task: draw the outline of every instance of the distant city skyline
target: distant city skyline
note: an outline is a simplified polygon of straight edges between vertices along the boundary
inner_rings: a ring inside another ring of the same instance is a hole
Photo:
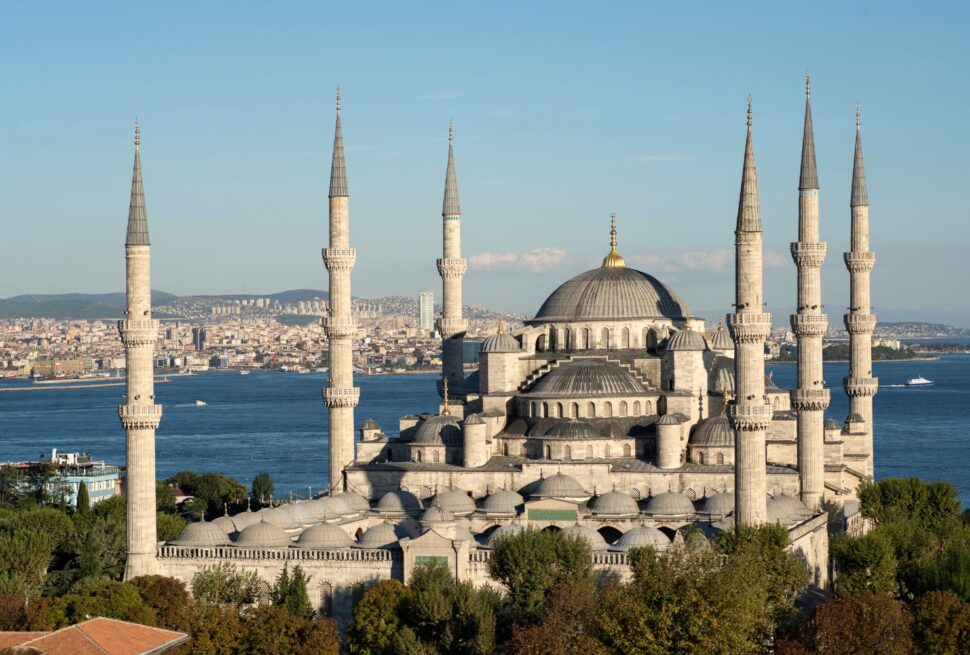
[[[847,247],[855,103],[861,101],[874,249],[880,257],[872,281],[875,307],[925,311],[930,319],[970,315],[970,300],[951,292],[954,281],[970,278],[968,219],[962,196],[970,131],[962,115],[970,99],[970,83],[962,68],[970,53],[962,33],[970,12],[963,4],[821,3],[810,9],[762,4],[696,7],[692,12],[627,3],[468,8],[439,3],[358,8],[289,4],[285,10],[248,3],[200,5],[191,24],[159,8],[124,6],[100,13],[65,3],[58,7],[8,6],[0,46],[5,97],[0,116],[0,213],[6,220],[0,247],[0,298],[25,293],[117,292],[123,270],[115,255],[125,236],[133,118],[143,121],[142,157],[153,250],[153,286],[176,294],[261,293],[294,288],[327,288],[319,250],[326,245],[326,198],[334,88],[341,85],[351,205],[351,242],[358,250],[353,295],[371,298],[441,288],[434,262],[441,249],[440,215],[449,119],[454,119],[458,179],[462,195],[466,303],[531,314],[560,282],[598,264],[608,249],[609,212],[617,211],[620,252],[631,265],[652,273],[681,293],[693,310],[727,312],[733,281],[733,233],[743,146],[745,97],[752,94],[766,252],[766,296],[770,312],[794,304],[795,272],[787,247],[795,238],[804,72],[811,71],[821,194],[821,231],[830,253],[822,270],[823,298],[834,321],[848,302],[848,276],[840,256]],[[448,29],[475,22],[477,31]]]

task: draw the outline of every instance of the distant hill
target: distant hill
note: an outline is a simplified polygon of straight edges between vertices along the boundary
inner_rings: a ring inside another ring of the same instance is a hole
[[[318,299],[324,300],[329,298],[328,291],[309,289],[298,289],[279,292],[271,294],[198,294],[190,296],[182,296],[186,298],[190,297],[228,301],[243,300],[248,300],[262,298],[267,298],[271,300],[276,300],[283,304],[294,304],[303,301]]]
[[[0,318],[49,318],[61,320],[78,319],[107,319],[123,317],[125,309],[125,293],[88,294],[77,293],[22,295],[0,300]],[[153,290],[152,295],[153,304],[160,304],[175,298],[174,294]],[[164,318],[165,314],[158,317]]]

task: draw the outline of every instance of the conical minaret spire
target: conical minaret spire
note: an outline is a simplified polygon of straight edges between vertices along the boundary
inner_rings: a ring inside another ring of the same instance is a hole
[[[437,327],[442,339],[442,354],[443,380],[447,380],[453,396],[461,398],[464,378],[463,363],[463,340],[468,325],[463,316],[462,284],[468,261],[461,256],[461,215],[454,155],[454,134],[453,125],[449,123],[449,143],[442,214],[443,224],[443,257],[437,260],[437,268],[442,279],[443,291],[443,312],[437,323]]]
[[[865,473],[870,476],[874,475],[873,412],[873,397],[878,389],[878,379],[873,376],[871,355],[872,337],[877,318],[871,311],[870,275],[877,255],[869,249],[868,197],[863,159],[860,110],[857,106],[853,175],[850,204],[851,218],[851,251],[844,253],[844,260],[850,273],[850,311],[844,315],[844,323],[850,335],[850,360],[849,375],[843,379],[843,386],[849,398],[849,413],[861,416],[864,422],[864,453],[866,457]]]
[[[752,108],[748,98],[747,133],[736,232],[736,293],[735,312],[727,315],[727,321],[735,346],[735,367],[736,395],[729,403],[729,415],[737,434],[736,445],[735,486],[736,500],[735,519],[740,524],[760,524],[766,522],[766,433],[772,417],[772,410],[765,397],[764,366],[764,346],[771,324],[771,315],[763,312],[763,240],[752,134]]]
[[[338,88],[329,199],[329,247],[323,250],[323,258],[329,273],[329,315],[323,319],[322,324],[329,343],[330,365],[329,385],[323,389],[323,398],[329,410],[329,448],[330,456],[329,485],[331,490],[346,490],[344,471],[355,459],[354,434],[354,410],[359,400],[359,389],[353,385],[353,339],[358,329],[352,313],[351,296],[351,274],[356,258],[356,249],[350,246],[349,233],[349,197],[344,156],[341,117],[341,96]]]
[[[798,354],[797,388],[791,391],[792,408],[797,412],[798,463],[801,483],[801,497],[804,504],[812,510],[820,508],[824,491],[824,410],[829,406],[830,394],[824,383],[822,351],[822,338],[827,328],[827,318],[822,312],[820,270],[826,255],[826,244],[820,241],[819,224],[819,191],[811,110],[811,93],[810,80],[806,77],[806,103],[799,188],[798,241],[791,244],[791,252],[797,268],[797,313],[791,316],[791,325],[797,340]]]
[[[126,318],[118,322],[119,333],[125,347],[126,361],[126,402],[117,409],[126,434],[127,555],[125,579],[156,573],[155,434],[163,409],[155,403],[153,374],[154,358],[153,354],[160,323],[151,317],[150,247],[140,157],[140,127],[136,121],[134,166],[125,250],[126,256]]]

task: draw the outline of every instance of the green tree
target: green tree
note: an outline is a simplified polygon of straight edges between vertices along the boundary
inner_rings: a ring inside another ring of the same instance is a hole
[[[530,528],[515,534],[498,538],[493,548],[489,564],[490,575],[504,585],[508,593],[508,602],[511,613],[518,620],[525,623],[535,623],[544,611],[548,594],[558,585],[567,581],[577,585],[593,585],[593,579],[589,545],[578,538],[565,535],[560,532],[538,531]]]
[[[884,531],[878,529],[857,537],[844,534],[836,535],[831,541],[830,554],[837,570],[837,593],[841,596],[853,595],[866,591],[894,594],[897,590],[897,562],[893,546]]]
[[[83,580],[73,586],[67,594],[54,600],[49,610],[49,621],[55,628],[76,623],[94,616],[101,616],[150,625],[155,625],[155,612],[145,604],[137,588],[132,584],[106,578]]]
[[[554,588],[549,595],[547,608],[540,621],[534,625],[515,626],[508,647],[508,655],[608,655],[610,651],[593,635],[592,615],[600,598],[586,586],[576,586],[567,582]]]
[[[271,601],[273,605],[282,607],[295,617],[307,619],[312,619],[315,614],[307,589],[307,578],[301,566],[297,565],[294,569],[291,577],[288,571],[288,566],[284,565],[283,569],[277,578],[274,586],[270,593]]]
[[[90,501],[88,489],[86,482],[82,481],[79,485],[76,501],[76,511],[80,514],[87,514],[90,508]]]
[[[162,512],[157,512],[156,519],[156,532],[158,541],[168,541],[176,538],[187,524],[186,520],[179,516]]]
[[[15,594],[23,598],[24,603],[40,595],[44,588],[45,580],[53,555],[52,535],[40,530],[22,528],[18,530],[0,530],[0,594]]]
[[[291,615],[285,608],[271,605],[264,605],[249,608],[243,612],[243,636],[241,640],[239,652],[246,653],[258,653],[262,655],[339,655],[339,640],[333,623],[327,619],[318,623]]]
[[[828,601],[819,606],[810,620],[805,623],[802,629],[802,640],[809,653],[832,655],[912,655],[916,652],[913,640],[913,618],[903,603],[885,594],[865,592],[860,594]]]
[[[260,472],[253,479],[251,488],[252,490],[252,496],[257,502],[264,503],[268,503],[273,497],[275,486],[272,479],[268,473]]]
[[[965,602],[970,602],[970,544],[965,541],[957,541],[947,545],[942,551],[924,559],[923,566],[913,586],[916,591],[920,593],[937,590],[941,590],[953,592]]]
[[[187,648],[188,655],[236,655],[242,652],[239,645],[243,635],[243,624],[236,607],[217,605],[209,605],[201,608],[196,615],[191,632],[192,638]]]
[[[412,629],[402,622],[402,617],[413,596],[411,590],[399,581],[390,579],[381,581],[366,590],[353,610],[353,620],[347,631],[347,652],[353,655],[395,655],[408,651],[398,648],[404,644],[417,644],[418,640]]]
[[[963,601],[954,593],[947,591],[932,591],[919,598],[914,605],[914,632],[920,653],[924,655],[960,655],[965,653],[970,642],[970,604]]]
[[[495,613],[499,599],[486,590],[477,590],[469,582],[455,583],[447,567],[439,562],[417,566],[409,584],[412,594],[403,617],[405,622],[415,633],[419,641],[432,652],[448,655],[485,655],[494,651],[496,622]]]
[[[191,596],[184,583],[174,578],[156,575],[136,577],[129,583],[136,588],[144,604],[152,610],[155,616],[155,626],[178,631],[189,632],[192,628],[195,612],[195,606]]]
[[[191,586],[192,594],[196,603],[201,609],[211,605],[224,605],[238,608],[259,601],[261,595],[258,575],[254,572],[240,572],[232,562],[221,562],[217,564],[202,567],[194,574]]]
[[[875,482],[862,485],[859,490],[862,513],[880,524],[901,520],[914,523],[924,530],[939,535],[948,531],[960,520],[960,504],[958,491],[950,482],[940,481],[928,483],[916,478],[889,478]]]
[[[169,514],[178,514],[178,509],[175,492],[172,488],[166,481],[158,481],[156,484],[156,507],[157,511]]]
[[[176,484],[184,491],[195,498],[192,505],[196,514],[202,514],[206,518],[211,519],[223,514],[225,505],[234,503],[247,497],[246,489],[236,480],[226,475],[215,473],[196,473],[192,471],[182,471],[167,480],[168,484]]]

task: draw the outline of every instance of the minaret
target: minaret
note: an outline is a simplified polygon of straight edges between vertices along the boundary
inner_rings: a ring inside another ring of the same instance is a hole
[[[453,141],[453,126],[449,124],[449,146],[442,214],[443,220],[443,257],[437,260],[437,267],[443,283],[443,312],[436,324],[442,339],[442,357],[443,377],[448,380],[452,390],[459,394],[463,387],[463,339],[468,325],[462,314],[462,279],[467,269],[467,260],[461,257],[461,213],[455,167]]]
[[[126,361],[126,403],[118,407],[119,416],[126,433],[127,554],[125,574],[126,579],[155,573],[157,540],[156,525],[156,502],[155,431],[160,422],[162,406],[155,404],[153,356],[160,323],[151,314],[150,248],[140,157],[140,125],[135,121],[135,152],[125,252],[126,256],[126,318],[117,323],[125,347]]]
[[[850,405],[849,414],[859,414],[864,418],[866,433],[866,474],[872,476],[874,472],[873,463],[874,450],[873,437],[873,398],[878,388],[878,379],[872,376],[872,335],[877,318],[871,311],[870,274],[877,256],[869,248],[868,196],[864,168],[861,134],[861,116],[857,106],[855,149],[850,205],[851,213],[851,251],[844,253],[844,259],[850,274],[850,289],[851,301],[849,311],[844,317],[845,326],[850,335],[850,374],[842,380]]]
[[[822,312],[820,281],[820,270],[826,254],[826,245],[819,237],[819,188],[816,165],[810,97],[810,78],[806,78],[806,100],[799,191],[798,241],[791,244],[791,252],[797,268],[797,313],[791,316],[791,326],[797,340],[798,359],[797,368],[797,388],[791,391],[791,407],[797,411],[797,443],[802,502],[811,510],[820,509],[824,488],[824,410],[829,406],[830,394],[824,385],[823,372],[822,338],[827,328],[827,318]]]
[[[736,432],[735,492],[736,496],[735,520],[741,524],[760,524],[766,522],[766,433],[772,417],[772,409],[765,396],[764,347],[771,325],[771,315],[763,311],[763,237],[752,134],[752,111],[749,97],[747,121],[747,133],[736,230],[736,294],[735,313],[727,315],[727,323],[735,345],[735,366],[736,394],[729,406],[729,415]]]
[[[356,258],[356,249],[349,246],[349,196],[344,155],[341,118],[341,96],[338,88],[336,104],[336,117],[329,196],[329,247],[322,251],[324,262],[329,273],[329,315],[321,321],[329,343],[329,385],[323,389],[323,399],[329,409],[329,448],[330,462],[329,485],[331,490],[345,490],[344,471],[355,459],[354,410],[359,400],[359,389],[353,385],[353,342],[357,329],[351,308],[351,274]]]

